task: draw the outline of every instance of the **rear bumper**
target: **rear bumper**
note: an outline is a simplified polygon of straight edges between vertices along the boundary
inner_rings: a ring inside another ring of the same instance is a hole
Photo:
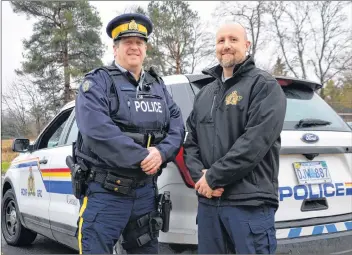
[[[278,245],[277,250],[278,254],[324,254],[352,254],[352,213],[348,214],[318,218],[314,218],[288,222],[276,222],[276,233]]]
[[[352,230],[347,231],[343,231],[339,232],[316,235],[305,236],[293,238],[282,239],[278,239],[278,244],[276,253],[279,254],[343,254],[352,254]]]
[[[277,250],[276,254],[332,254],[337,255],[344,254],[348,254],[352,255],[352,219],[346,221],[346,219],[350,219],[351,214],[345,214],[347,215],[333,216],[323,218],[300,220],[302,221],[280,222],[276,223]],[[161,233],[161,237],[165,234],[169,238],[162,238],[158,240],[164,243],[174,243],[173,248],[178,247],[177,250],[182,250],[184,246],[186,250],[197,250],[197,233],[188,233],[188,236],[184,233]],[[306,222],[315,223],[314,225],[302,226],[302,222],[307,223]],[[339,220],[343,220],[334,223],[333,224],[332,219]]]
[[[277,243],[277,247],[276,254],[317,254],[348,255],[352,254],[352,231],[346,231],[342,232],[328,234],[324,234],[316,236],[305,236],[296,238],[282,239],[278,239]],[[182,253],[193,254],[197,253],[197,244],[179,244],[181,243],[175,244],[165,243],[160,245],[161,253],[165,254],[169,253],[168,250],[174,250],[170,253]]]

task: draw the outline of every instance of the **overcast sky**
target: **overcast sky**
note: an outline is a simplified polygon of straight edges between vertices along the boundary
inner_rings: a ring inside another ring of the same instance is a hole
[[[2,43],[2,63],[1,67],[2,75],[2,89],[6,92],[15,78],[14,70],[20,68],[20,64],[23,59],[22,57],[23,49],[22,40],[30,38],[32,31],[32,27],[35,21],[34,19],[27,20],[25,15],[21,14],[14,14],[9,1],[1,1],[2,9],[1,7],[2,27],[1,33]],[[124,12],[125,8],[135,5],[139,5],[145,7],[148,5],[148,1],[91,1],[91,4],[96,7],[99,12],[103,25],[101,31],[101,36],[103,43],[107,46],[103,59],[103,63],[107,63],[113,60],[112,45],[111,39],[107,35],[105,31],[107,23],[120,12]],[[211,14],[213,10],[219,2],[214,1],[203,4],[201,10],[197,8],[201,2],[190,2],[191,9],[196,9],[204,21],[211,19]]]
[[[15,78],[14,70],[20,68],[20,64],[23,59],[22,56],[23,50],[22,41],[24,38],[29,39],[32,33],[32,27],[35,21],[34,19],[27,20],[25,15],[21,14],[16,14],[13,12],[9,2],[1,1],[1,15],[2,21],[1,38],[2,66],[1,64],[2,78],[2,89],[7,91]],[[149,1],[91,1],[92,5],[96,7],[99,12],[103,25],[101,29],[101,36],[103,43],[107,46],[103,59],[103,63],[109,63],[113,59],[111,39],[107,35],[105,31],[107,23],[118,14],[123,12],[127,8],[135,5],[139,5],[143,7],[147,7]],[[209,30],[214,31],[216,30],[215,18],[211,16],[213,12],[218,5],[220,1],[189,1],[191,8],[197,11],[203,22],[210,22]],[[271,59],[277,56],[272,52],[278,49],[273,48],[274,44],[266,46],[265,51],[263,51],[256,58],[256,65],[272,63],[277,59]],[[348,18],[347,24],[341,24],[344,25],[352,24],[352,12],[347,10]],[[195,71],[200,71],[203,67],[199,66]]]

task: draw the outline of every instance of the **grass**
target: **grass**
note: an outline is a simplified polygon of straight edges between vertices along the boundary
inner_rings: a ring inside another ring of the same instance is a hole
[[[10,139],[8,140],[2,140],[1,143],[1,172],[2,174],[6,173],[6,172],[9,167],[11,162],[18,154],[18,153],[12,151],[11,144],[12,146],[12,140]]]
[[[2,174],[5,174],[10,165],[10,162],[2,162],[1,165],[1,170]]]

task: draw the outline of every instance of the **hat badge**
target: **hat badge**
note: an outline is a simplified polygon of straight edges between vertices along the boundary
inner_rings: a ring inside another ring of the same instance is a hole
[[[134,21],[136,20],[132,20],[128,25],[128,29],[131,30],[138,30],[138,26],[136,22]]]

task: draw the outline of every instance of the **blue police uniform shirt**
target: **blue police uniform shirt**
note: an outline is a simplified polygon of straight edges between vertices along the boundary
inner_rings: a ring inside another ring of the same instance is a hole
[[[136,93],[137,95],[138,90],[141,91],[142,89],[142,85],[145,78],[145,73],[143,69],[141,71],[140,78],[138,82],[138,88]],[[128,70],[119,65],[116,61],[114,62],[117,68],[118,68],[123,72],[127,72]],[[129,71],[130,74],[134,77],[132,72]]]
[[[108,95],[108,85],[111,81],[109,75],[101,70],[88,73],[80,87],[76,100],[75,114],[78,128],[82,135],[84,147],[86,147],[94,154],[105,164],[110,167],[119,167],[131,169],[140,169],[140,162],[144,160],[150,152],[147,149],[136,143],[129,137],[125,135],[112,119],[110,115],[112,102]],[[183,141],[185,131],[181,112],[179,107],[175,104],[167,90],[165,85],[156,83],[150,74],[145,73],[141,76],[140,83],[154,81],[151,91],[162,97],[169,112],[167,136],[161,143],[155,146],[160,152],[163,162],[168,162],[176,155]],[[125,96],[121,92],[121,86],[129,82],[121,76],[118,87],[118,101]],[[127,105],[123,105],[122,109],[119,109],[118,113],[127,116]]]
[[[138,85],[142,85],[142,84],[145,78],[145,73],[143,69],[141,71],[140,78],[138,83],[140,84]],[[118,68],[123,72],[127,72],[127,69],[126,69],[121,66],[115,61],[115,64],[117,68]],[[131,74],[132,76],[133,74],[133,73],[129,71]]]

